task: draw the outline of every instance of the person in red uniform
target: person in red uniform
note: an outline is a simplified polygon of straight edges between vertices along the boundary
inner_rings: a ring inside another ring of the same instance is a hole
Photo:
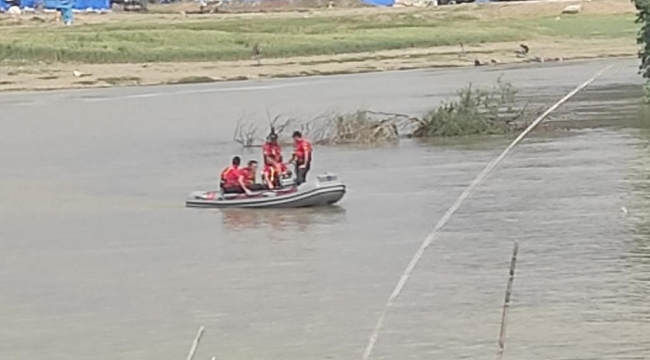
[[[221,173],[221,188],[224,193],[239,193],[244,192],[244,189],[240,186],[239,182],[241,173],[241,169],[239,168],[241,161],[240,157],[236,156],[232,159],[231,165],[225,168]]]
[[[273,128],[270,134],[267,139],[267,142],[263,146],[263,151],[264,165],[274,165],[281,164],[283,160],[281,152],[281,148],[277,141],[277,133],[276,135]]]
[[[256,177],[258,166],[258,162],[254,160],[250,160],[245,168],[240,170],[240,178],[238,182],[241,182],[246,189],[253,191],[258,191],[265,190],[268,188],[263,184],[256,183]]]
[[[302,135],[299,131],[295,131],[292,135],[294,142],[294,153],[292,159],[293,162],[295,162],[296,184],[299,185],[306,182],[307,173],[309,172],[311,164],[312,158],[312,148],[311,144],[308,140],[304,139]]]
[[[265,165],[262,174],[262,180],[264,185],[269,189],[274,189],[282,187],[281,180],[282,176],[287,173],[288,170],[285,164],[281,163],[276,164],[278,165],[273,165],[269,164]]]

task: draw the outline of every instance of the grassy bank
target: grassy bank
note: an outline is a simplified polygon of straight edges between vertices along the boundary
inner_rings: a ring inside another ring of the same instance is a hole
[[[632,10],[628,11],[629,2],[625,0],[585,3],[584,14],[558,17],[564,4],[538,4],[441,7],[437,9],[417,10],[397,10],[358,9],[354,12],[336,11],[310,15],[248,16],[204,16],[111,14],[81,17],[77,26],[63,27],[34,20],[27,15],[18,26],[7,20],[0,21],[0,60],[55,63],[68,62],[93,64],[118,63],[189,62],[250,59],[252,45],[260,44],[264,58],[283,58],[301,56],[326,55],[412,48],[422,48],[455,45],[461,42],[467,45],[545,39],[633,39],[637,31]]]

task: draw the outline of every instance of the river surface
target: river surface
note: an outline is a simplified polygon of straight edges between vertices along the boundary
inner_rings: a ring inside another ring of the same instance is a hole
[[[355,106],[417,114],[469,82],[489,84],[502,74],[534,102],[549,105],[609,62],[617,66],[552,118],[584,123],[577,131],[536,134],[519,146],[460,209],[419,263],[388,318],[373,355],[375,359],[490,359],[494,357],[513,241],[521,242],[508,327],[505,359],[650,359],[650,310],[650,130],[646,129],[649,113],[640,108],[636,59],[528,67],[408,72],[260,82],[0,95],[0,360],[184,359],[199,326],[207,327],[195,359],[252,360],[359,359],[378,316],[407,263],[438,220],[480,170],[504,148],[510,139],[469,139],[429,143],[407,142],[374,149],[316,147],[314,172],[336,171],[350,188],[339,207],[311,210],[255,211],[187,209],[183,202],[188,191],[216,186],[218,172],[239,149],[230,139],[238,118],[245,112],[261,115],[269,107],[300,114]],[[255,150],[241,155],[260,158]]]

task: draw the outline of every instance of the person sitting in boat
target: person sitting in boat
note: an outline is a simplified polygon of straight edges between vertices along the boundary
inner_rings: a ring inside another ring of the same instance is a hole
[[[285,164],[281,163],[276,164],[278,165],[265,164],[262,174],[262,181],[265,186],[269,189],[277,189],[282,187],[282,183],[281,181],[282,177],[289,173],[289,172]]]
[[[310,142],[303,137],[300,131],[295,131],[292,135],[294,142],[294,152],[291,161],[295,163],[296,184],[299,185],[306,182],[307,173],[309,172],[312,158],[312,147]]]
[[[239,167],[241,163],[241,160],[239,156],[235,156],[232,160],[231,165],[225,168],[221,173],[221,180],[220,187],[224,193],[239,193],[243,192],[243,190],[239,183],[240,176],[241,170]]]
[[[245,168],[241,169],[240,174],[240,184],[242,188],[247,189],[251,191],[257,191],[266,190],[269,188],[265,185],[256,182],[256,177],[258,166],[258,162],[254,160],[250,160]],[[250,192],[245,192],[248,194]]]

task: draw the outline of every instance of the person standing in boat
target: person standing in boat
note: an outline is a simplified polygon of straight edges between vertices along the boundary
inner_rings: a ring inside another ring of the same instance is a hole
[[[279,168],[276,170],[280,170],[279,167],[283,160],[281,152],[281,148],[278,142],[278,137],[273,128],[271,128],[271,132],[267,138],[267,140],[262,149],[263,153],[264,165],[273,165]]]
[[[263,155],[264,163],[263,174],[271,174],[279,180],[286,176],[290,176],[291,173],[283,162],[283,158],[281,152],[281,148],[278,142],[278,137],[273,127],[271,128],[271,132],[267,138],[267,140],[263,147]],[[274,169],[272,172],[268,171],[269,166]],[[263,177],[263,181],[268,180]]]
[[[295,131],[292,135],[294,142],[294,152],[292,158],[292,162],[295,162],[296,184],[299,185],[306,182],[307,174],[310,169],[312,158],[312,147],[310,142],[303,137],[300,131]]]

